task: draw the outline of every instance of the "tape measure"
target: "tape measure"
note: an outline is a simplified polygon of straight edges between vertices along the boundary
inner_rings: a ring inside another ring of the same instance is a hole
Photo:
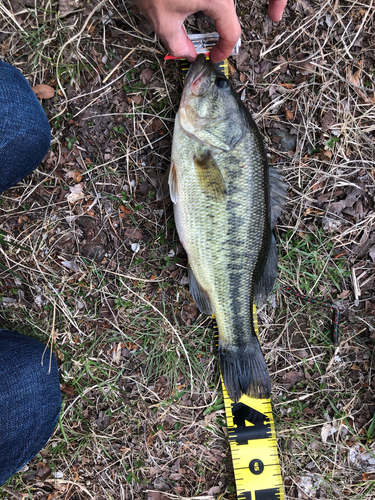
[[[277,447],[277,443],[271,401],[270,399],[256,399],[243,395],[238,403],[234,403],[229,397],[221,376],[227,426],[232,458],[238,500],[284,500],[285,498]],[[226,60],[216,65],[227,78],[229,73],[228,61]],[[181,60],[182,75],[184,79],[190,65],[186,60]],[[257,335],[259,331],[255,304],[254,307],[254,328]],[[215,338],[218,342],[218,334]]]
[[[229,74],[229,68],[227,59],[218,63],[215,65],[227,78]],[[185,60],[181,60],[181,67],[183,80],[184,82],[185,77],[190,66],[189,62]]]
[[[256,399],[243,395],[238,403],[233,403],[227,393],[223,380],[221,376],[226,418],[232,458],[238,500],[284,500],[284,491],[278,454],[271,399]],[[258,325],[256,317],[256,309],[254,304],[254,328],[258,336]]]

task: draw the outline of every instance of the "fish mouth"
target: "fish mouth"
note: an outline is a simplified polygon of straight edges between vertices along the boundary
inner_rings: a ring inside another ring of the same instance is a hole
[[[205,94],[210,86],[211,80],[211,74],[213,66],[210,60],[206,60],[206,56],[203,54],[199,54],[195,61],[191,65],[185,80],[184,92],[185,96],[191,92],[192,93],[197,96],[201,96]]]

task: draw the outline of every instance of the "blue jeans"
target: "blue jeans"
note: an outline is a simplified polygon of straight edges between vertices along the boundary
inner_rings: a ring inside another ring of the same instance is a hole
[[[11,187],[32,172],[44,158],[50,146],[51,136],[48,120],[39,102],[27,81],[18,69],[0,60],[0,193]]]
[[[57,362],[54,356],[50,357],[50,349],[37,340],[8,330],[0,330],[0,485],[20,469],[44,447],[51,435],[57,423],[61,407],[61,395],[59,382]]]
[[[0,485],[21,468],[43,448],[55,428],[61,408],[61,397],[56,358],[52,355],[50,367],[50,350],[37,340],[6,330],[0,330]],[[0,193],[17,183],[36,168],[49,150],[51,136],[47,118],[31,88],[20,72],[10,65],[0,61]]]

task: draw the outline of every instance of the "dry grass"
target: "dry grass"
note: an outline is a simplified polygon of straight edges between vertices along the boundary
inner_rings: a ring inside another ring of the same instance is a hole
[[[218,489],[229,499],[234,499],[234,484],[224,424],[224,416],[210,319],[197,314],[186,286],[186,261],[174,229],[171,207],[154,201],[162,170],[168,165],[174,116],[178,106],[181,87],[177,63],[164,63],[164,50],[129,4],[108,2],[76,3],[76,12],[61,18],[56,2],[42,0],[33,6],[19,7],[15,0],[0,3],[0,45],[2,58],[20,68],[31,84],[45,83],[56,89],[55,98],[42,102],[53,128],[51,153],[32,175],[1,196],[0,225],[10,245],[1,248],[2,324],[50,343],[59,359],[64,402],[60,423],[46,449],[0,491],[0,498],[23,498],[108,499],[143,498],[148,490],[160,491],[169,498],[217,495]],[[287,498],[373,499],[374,467],[364,450],[372,450],[374,399],[373,371],[373,244],[375,90],[374,44],[374,2],[291,2],[283,22],[273,26],[264,16],[264,4],[237,5],[243,27],[243,47],[250,57],[242,70],[240,61],[232,82],[250,106],[264,136],[271,163],[279,165],[291,187],[285,211],[278,225],[280,256],[280,277],[268,305],[260,310],[261,338],[273,381],[273,401]],[[342,306],[341,345],[331,346],[330,313],[282,294],[285,285]],[[71,204],[65,196],[79,184],[85,197]],[[280,133],[295,138],[295,148],[280,148]],[[52,470],[46,480],[36,475],[42,462]],[[189,20],[189,27],[201,29],[200,17]],[[103,253],[95,260],[95,250]]]

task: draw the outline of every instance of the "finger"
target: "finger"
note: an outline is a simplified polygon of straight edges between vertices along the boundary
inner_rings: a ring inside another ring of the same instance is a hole
[[[234,3],[230,1],[225,1],[220,7],[220,9],[213,10],[209,8],[203,12],[212,18],[215,22],[216,29],[219,35],[219,40],[215,46],[211,49],[210,56],[211,61],[215,64],[229,57],[241,34],[241,28],[234,7]]]
[[[168,49],[171,55],[178,57],[182,57],[186,59],[190,62],[194,61],[197,56],[196,50],[191,40],[187,37],[186,33],[182,24],[176,29],[168,30],[162,30],[158,33],[161,39]],[[171,23],[172,27],[177,25]]]
[[[287,4],[287,0],[269,0],[268,15],[271,19],[271,20],[275,22],[279,22],[282,18],[283,13],[286,5]]]

